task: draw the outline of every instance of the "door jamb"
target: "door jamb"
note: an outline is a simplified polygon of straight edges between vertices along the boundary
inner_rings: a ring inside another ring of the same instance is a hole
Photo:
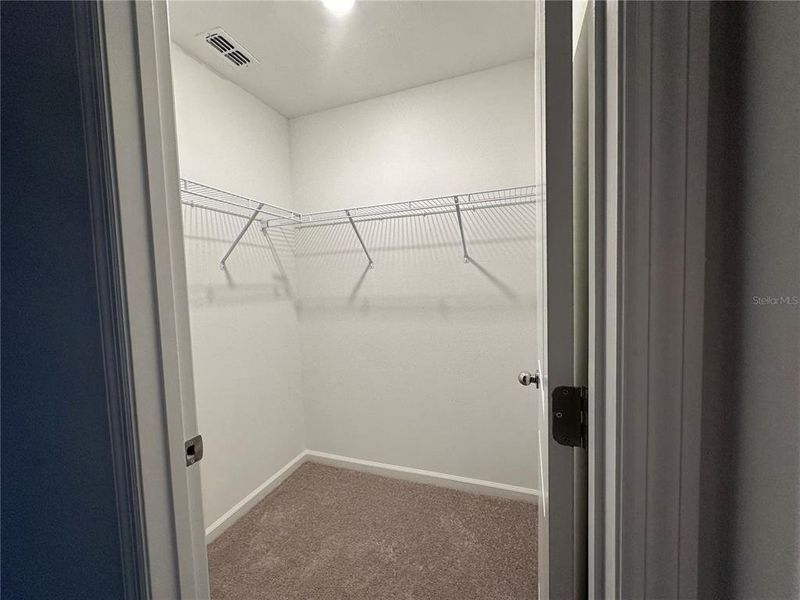
[[[699,472],[705,245],[706,150],[709,37],[709,4],[705,2],[652,5],[624,1],[593,4],[594,31],[591,77],[603,85],[589,86],[596,94],[590,105],[590,187],[593,260],[590,299],[594,373],[590,379],[590,442],[596,451],[590,463],[589,596],[596,598],[639,597],[698,598]],[[661,381],[653,369],[664,371],[669,382]],[[670,246],[671,239],[682,240],[678,248]],[[656,415],[658,427],[647,426]],[[672,302],[659,302],[665,294]]]
[[[156,0],[96,3],[97,27],[78,30],[91,36],[91,46],[102,49],[102,68],[86,63],[84,54],[78,69],[91,80],[108,108],[107,135],[98,140],[108,160],[108,179],[115,184],[104,199],[114,210],[116,233],[120,248],[109,268],[119,280],[121,311],[114,325],[128,334],[113,341],[130,356],[129,374],[132,392],[122,399],[130,419],[121,427],[112,427],[110,434],[114,448],[126,447],[126,464],[139,478],[126,488],[117,485],[118,501],[140,507],[140,513],[131,515],[141,560],[124,562],[127,579],[143,580],[139,590],[126,588],[126,597],[187,598],[209,598],[209,591],[198,466],[186,468],[184,440],[196,434],[194,415],[184,409],[184,401],[193,396],[188,316],[176,308],[187,303],[182,231],[178,184],[177,148],[172,101],[167,6]],[[95,239],[108,235],[108,231],[97,229]]]
[[[171,391],[166,405],[173,462],[171,472],[176,505],[175,516],[182,589],[192,590],[193,597],[203,597],[209,594],[209,585],[201,487],[198,463],[188,467],[185,458],[185,441],[198,435],[195,405],[193,368],[188,305],[188,291],[179,185],[179,172],[170,47],[168,5],[164,0],[139,0],[134,3],[138,47],[141,100],[145,118],[143,119],[150,204],[153,248],[162,349],[162,359]]]
[[[614,231],[617,263],[607,262],[608,267],[617,269],[617,306],[606,333],[617,337],[617,348],[614,395],[606,398],[616,406],[618,459],[615,510],[615,597],[698,598],[700,415],[702,400],[702,372],[705,242],[706,165],[709,56],[709,2],[646,4],[626,1],[619,4],[619,124],[618,187],[612,200],[609,186],[609,206],[616,202],[618,231]]]
[[[606,71],[613,67],[613,58],[607,56],[607,12],[615,13],[616,5],[589,0],[586,15],[588,22],[588,79],[589,101],[588,143],[589,229],[589,288],[588,383],[589,391],[588,414],[588,493],[587,590],[589,598],[615,598],[613,574],[606,561],[614,561],[614,553],[608,551],[607,536],[614,533],[613,502],[616,480],[613,468],[616,458],[615,435],[608,423],[615,421],[609,413],[615,408],[607,399],[607,378],[614,379],[613,369],[607,361],[614,352],[606,333],[609,316],[606,311],[616,311],[616,299],[612,278],[615,272],[607,263],[607,244],[612,241],[614,229],[607,223],[615,214],[606,186],[614,180],[607,173],[608,143],[615,143],[613,123],[608,122],[615,108],[615,99],[607,97],[613,89],[613,74]]]

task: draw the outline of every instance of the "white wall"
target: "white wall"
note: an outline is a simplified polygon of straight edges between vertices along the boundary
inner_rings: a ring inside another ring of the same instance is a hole
[[[518,371],[535,369],[534,255],[532,210],[520,208],[464,215],[472,256],[492,275],[514,290],[512,301],[476,267],[463,262],[454,215],[367,223],[361,229],[375,261],[353,303],[347,301],[363,272],[366,261],[349,226],[301,230],[298,236],[297,265],[303,300],[300,327],[309,448],[357,458],[536,488],[537,468],[535,392],[516,383]],[[296,210],[306,211],[414,199],[534,183],[533,61],[520,62],[295,119],[290,122],[292,179]]]
[[[533,61],[527,60],[298,118],[291,120],[292,180],[296,209],[304,211],[407,200],[449,194],[530,184],[533,177]]]
[[[300,386],[296,313],[274,278],[277,271],[255,226],[228,260],[230,281],[216,265],[243,222],[235,217],[184,207],[184,228],[190,296],[191,331],[198,419],[206,450],[201,466],[205,523],[211,524],[305,448],[302,399]],[[286,207],[292,207],[287,120],[248,93],[220,77],[173,45],[172,57],[181,177]],[[284,261],[292,263],[284,243]]]

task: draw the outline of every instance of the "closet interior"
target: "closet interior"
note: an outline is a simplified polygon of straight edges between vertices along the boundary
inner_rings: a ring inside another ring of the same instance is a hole
[[[517,382],[517,372],[537,368],[537,203],[544,201],[539,148],[542,142],[535,109],[533,4],[528,2],[355,2],[302,2],[175,2],[170,5],[171,48],[197,417],[206,452],[199,468],[213,598],[536,598],[536,498],[540,475],[536,397]]]

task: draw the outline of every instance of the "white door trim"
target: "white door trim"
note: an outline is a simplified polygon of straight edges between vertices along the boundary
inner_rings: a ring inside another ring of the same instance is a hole
[[[590,454],[589,598],[647,597],[697,598],[700,425],[705,244],[705,191],[709,16],[707,3],[665,3],[609,2],[595,5],[591,65],[595,96],[591,103],[590,190],[593,260],[590,283],[592,350],[590,386]]]
[[[589,392],[588,487],[587,594],[589,598],[613,598],[613,576],[609,577],[605,562],[614,559],[613,552],[607,552],[606,537],[608,522],[607,512],[613,512],[613,487],[610,495],[607,483],[615,484],[615,476],[608,468],[616,462],[616,447],[607,448],[607,442],[614,443],[613,431],[607,429],[606,378],[614,374],[607,371],[607,351],[606,342],[607,308],[614,309],[616,300],[607,301],[609,271],[606,251],[609,210],[606,191],[607,174],[606,169],[607,117],[606,108],[613,110],[613,101],[608,101],[606,84],[609,79],[607,74],[606,21],[608,4],[590,0],[585,17],[588,23],[588,88],[589,92],[588,155],[589,234],[588,273],[589,284],[588,381]]]
[[[78,61],[84,134],[86,139],[87,171],[90,194],[95,269],[97,275],[98,303],[101,326],[103,365],[108,399],[109,431],[114,478],[123,583],[123,597],[128,600],[150,597],[150,571],[147,561],[147,555],[139,444],[134,403],[134,382],[130,326],[125,278],[120,266],[122,262],[121,215],[113,147],[111,106],[108,91],[108,62],[101,3],[75,3],[73,8],[78,47]]]
[[[177,147],[173,111],[167,9],[165,2],[146,0],[134,2],[104,2],[101,9],[108,65],[105,85],[111,108],[112,152],[115,162],[122,247],[121,264],[115,265],[124,275],[134,390],[132,399],[139,458],[149,595],[156,598],[208,598],[209,592],[198,466],[186,467],[184,441],[196,433],[187,311],[177,309],[187,305],[182,229],[178,191]]]
[[[178,552],[182,590],[190,590],[195,599],[210,595],[209,586],[199,465],[186,466],[184,441],[198,434],[192,360],[183,228],[179,186],[179,173],[170,49],[168,7],[165,1],[140,1],[135,2],[140,72],[147,155],[151,218],[162,341],[162,359],[171,387],[166,407],[171,426],[170,432],[174,462],[172,466],[173,492],[178,509],[175,514],[179,545]]]
[[[617,404],[619,433],[617,529],[619,547],[616,596],[627,598],[696,598],[699,495],[700,411],[702,400],[702,365],[705,239],[706,137],[708,78],[709,3],[650,3],[626,2],[620,5],[620,123],[621,145],[618,198],[618,303],[614,333],[619,342],[619,379],[615,397],[606,399]]]

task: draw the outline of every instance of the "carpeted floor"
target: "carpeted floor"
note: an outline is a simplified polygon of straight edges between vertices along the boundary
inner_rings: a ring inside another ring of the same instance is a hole
[[[536,505],[527,503],[473,494],[306,462],[280,486],[208,547],[212,595],[213,600],[347,600],[517,600],[537,598],[536,552]]]

